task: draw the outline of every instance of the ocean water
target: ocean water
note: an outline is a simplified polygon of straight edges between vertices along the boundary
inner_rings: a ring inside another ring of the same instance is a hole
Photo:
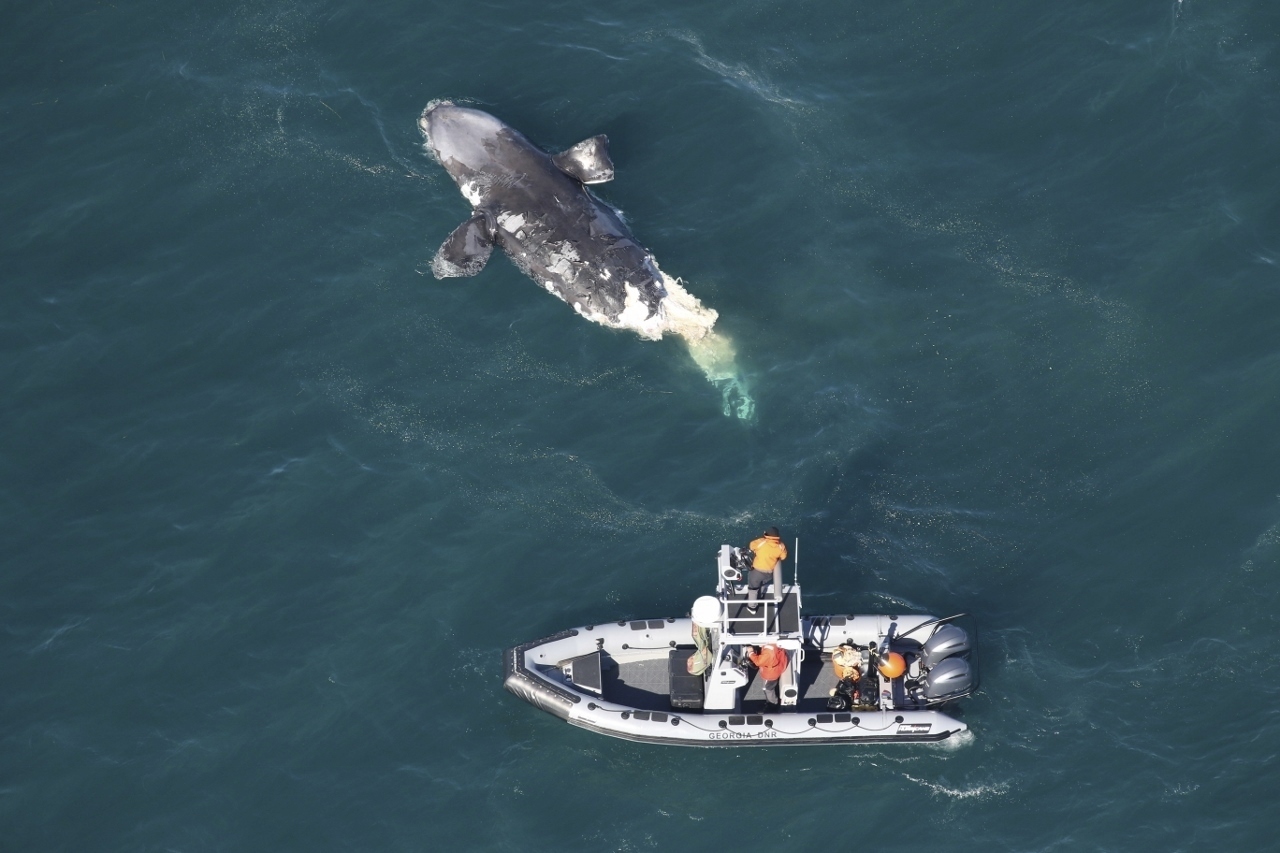
[[[1280,15],[1270,2],[890,3],[216,2],[7,4],[1,8],[0,348],[0,848],[17,851],[394,850],[733,850],[1172,851],[1275,849],[1280,737],[1276,581],[1280,555]],[[800,541],[800,573],[814,612],[971,612],[979,624],[984,687],[958,710],[972,734],[946,746],[696,751],[625,743],[572,728],[503,692],[501,649],[584,622],[681,614],[713,584],[712,553],[775,524]],[[436,98],[467,99],[553,151],[606,132],[618,178],[597,188],[669,272],[719,315],[756,404],[753,419],[734,419],[683,347],[588,324],[497,255],[475,279],[435,281],[429,259],[469,206],[423,147],[416,117]]]

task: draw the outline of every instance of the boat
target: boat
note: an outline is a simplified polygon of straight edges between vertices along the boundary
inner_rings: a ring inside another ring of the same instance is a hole
[[[783,584],[779,565],[752,613],[745,580],[750,553],[726,544],[716,554],[717,593],[697,598],[687,616],[625,620],[577,627],[505,651],[505,689],[576,727],[636,742],[707,747],[730,746],[940,742],[966,732],[969,726],[939,709],[978,690],[976,634],[965,613],[940,619],[927,615],[805,615],[798,580]],[[751,651],[772,644],[786,654],[788,663],[777,682],[777,705],[766,702],[763,679],[750,663]],[[842,665],[854,660],[857,671],[843,670],[839,679],[831,661],[834,654]]]

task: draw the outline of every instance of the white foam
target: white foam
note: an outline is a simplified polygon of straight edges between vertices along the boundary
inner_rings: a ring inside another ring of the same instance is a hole
[[[773,104],[795,110],[803,109],[808,106],[803,100],[791,97],[783,93],[781,89],[763,74],[752,69],[744,63],[731,63],[722,61],[713,57],[707,53],[700,39],[689,31],[673,30],[668,33],[675,38],[691,46],[695,52],[695,61],[704,68],[719,76],[730,85],[750,92]]]
[[[988,799],[993,797],[1002,796],[1008,792],[1010,785],[1006,782],[998,782],[990,784],[973,786],[966,788],[955,788],[944,784],[932,782],[903,773],[905,778],[930,790],[935,794],[961,800],[968,799]]]

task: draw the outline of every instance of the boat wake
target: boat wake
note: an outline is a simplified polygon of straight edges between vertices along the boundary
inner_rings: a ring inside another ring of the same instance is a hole
[[[903,777],[930,790],[934,794],[960,800],[971,799],[988,799],[993,797],[1002,796],[1008,792],[1010,785],[1006,782],[998,782],[987,784],[981,784],[965,788],[958,788],[914,777],[903,772]]]

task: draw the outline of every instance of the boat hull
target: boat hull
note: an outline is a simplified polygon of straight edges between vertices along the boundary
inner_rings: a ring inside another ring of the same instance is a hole
[[[767,713],[750,713],[752,702],[745,701],[732,711],[672,708],[660,685],[672,651],[690,648],[692,623],[688,618],[627,621],[576,628],[506,650],[504,686],[513,694],[572,725],[601,734],[637,742],[702,747],[841,745],[874,743],[939,743],[967,731],[967,725],[937,710],[892,708],[892,684],[885,682],[884,698],[875,697],[880,706],[837,712],[826,710],[823,655],[848,639],[860,644],[883,641],[886,635],[905,632],[933,618],[926,616],[825,616],[802,620],[806,662],[796,664],[802,675],[799,694],[792,705]],[[605,661],[604,676],[586,671],[574,675],[574,661]]]

